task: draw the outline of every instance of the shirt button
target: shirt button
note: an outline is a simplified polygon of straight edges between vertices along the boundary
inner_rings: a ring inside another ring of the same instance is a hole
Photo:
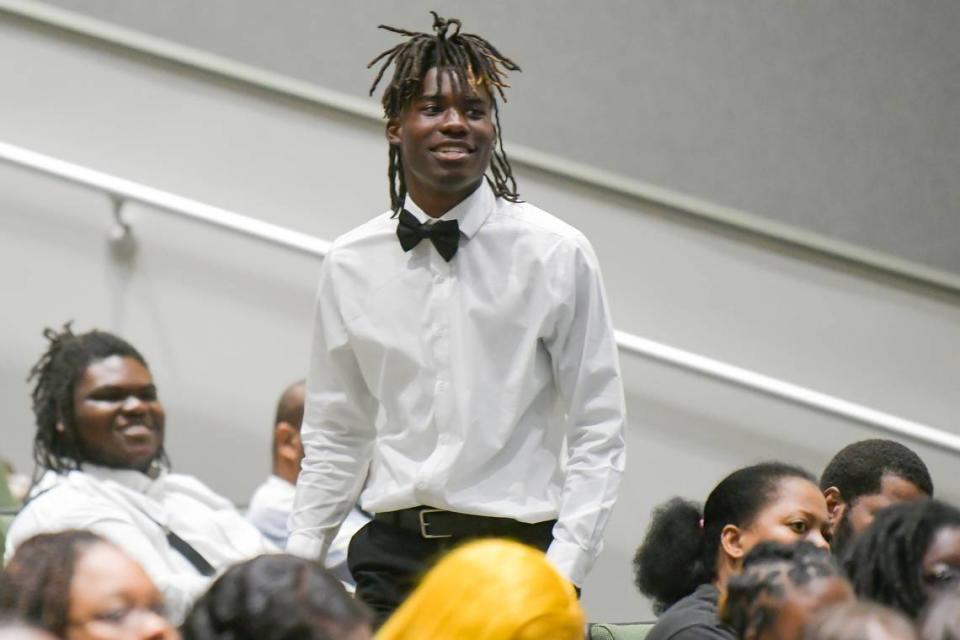
[[[436,274],[434,277],[434,281],[437,283],[442,283],[445,279],[443,274]]]
[[[416,489],[422,491],[426,489],[427,487],[426,483],[422,481],[420,481],[415,484]]]

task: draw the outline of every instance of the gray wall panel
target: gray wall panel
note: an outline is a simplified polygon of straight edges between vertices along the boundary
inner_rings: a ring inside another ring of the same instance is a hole
[[[946,270],[960,273],[960,107],[960,4],[951,0],[866,0],[787,2],[776,0],[613,0],[591,3],[570,0],[349,2],[290,0],[268,3],[255,0],[46,0],[51,3],[358,96],[364,96],[372,75],[363,69],[366,62],[396,39],[373,28],[378,22],[425,30],[430,7],[463,18],[468,28],[483,34],[522,64],[504,119],[507,138],[548,152]]]
[[[268,469],[269,425],[277,393],[306,370],[317,262],[150,211],[130,208],[142,249],[131,268],[113,261],[106,247],[111,208],[104,197],[0,165],[0,454],[28,470],[32,422],[24,377],[42,349],[41,329],[74,317],[79,328],[94,326],[121,332],[137,344],[151,361],[168,413],[170,452],[177,469],[199,476],[235,500],[243,502]],[[649,206],[526,170],[518,176],[526,198],[581,228],[593,244],[603,267],[615,322],[619,328],[953,431],[959,431],[956,380],[960,378],[960,307],[955,296],[938,297],[899,287],[696,225],[686,224]],[[12,143],[330,239],[385,209],[385,142],[377,127],[147,59],[0,17],[0,140]],[[601,559],[584,589],[584,604],[593,620],[634,620],[649,615],[649,607],[631,588],[630,559],[654,505],[676,494],[702,499],[720,477],[738,465],[778,456],[818,470],[841,445],[875,432],[627,356],[623,360],[629,417],[629,468]],[[932,468],[941,497],[960,499],[956,457],[918,446]]]

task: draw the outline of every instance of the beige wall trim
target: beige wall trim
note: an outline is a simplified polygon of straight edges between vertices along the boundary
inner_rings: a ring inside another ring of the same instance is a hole
[[[928,287],[960,294],[960,275],[828,237],[671,190],[621,176],[533,149],[510,144],[510,157],[519,164],[565,179],[665,208],[674,213],[714,224],[790,247],[813,252],[854,266]],[[31,0],[0,0],[0,12],[151,56],[289,97],[305,101],[377,124],[382,122],[381,110],[377,104],[316,85],[116,25]]]

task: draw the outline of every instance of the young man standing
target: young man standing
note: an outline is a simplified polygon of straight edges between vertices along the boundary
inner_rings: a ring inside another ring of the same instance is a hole
[[[430,560],[457,542],[477,536],[509,536],[544,549],[561,574],[581,586],[599,551],[624,465],[624,402],[616,345],[596,257],[582,233],[520,199],[507,157],[502,150],[496,96],[503,97],[506,71],[519,68],[481,37],[460,32],[460,21],[434,17],[434,34],[417,33],[385,27],[409,38],[370,63],[385,60],[373,88],[391,63],[396,69],[383,97],[389,146],[391,210],[335,240],[322,269],[302,437],[306,454],[299,477],[288,551],[321,559],[366,481],[360,503],[375,519],[352,538],[348,561],[359,594],[383,619],[400,603]]]

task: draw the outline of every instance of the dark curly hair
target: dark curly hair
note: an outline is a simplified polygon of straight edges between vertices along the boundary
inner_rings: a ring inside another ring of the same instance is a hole
[[[852,543],[842,563],[859,597],[898,609],[912,618],[916,618],[928,600],[928,588],[924,586],[923,558],[938,531],[947,527],[960,527],[960,509],[933,498],[896,504],[879,512],[872,524]]]
[[[283,554],[268,554],[234,566],[227,570],[195,604],[181,628],[184,640],[338,640],[346,638],[358,629],[371,623],[372,616],[362,603],[349,596],[340,582],[318,562]]]
[[[19,546],[8,564],[0,574],[0,615],[11,615],[49,631],[58,637],[64,637],[67,630],[71,584],[76,563],[85,551],[96,544],[111,544],[98,535],[84,530],[68,530],[57,533],[39,534],[25,541]]]
[[[658,613],[694,591],[699,585],[711,582],[716,577],[716,560],[723,528],[729,524],[746,527],[768,503],[776,497],[780,480],[787,478],[801,478],[815,484],[815,478],[802,468],[778,462],[768,462],[739,469],[726,477],[712,490],[702,510],[698,504],[676,497],[656,509],[644,539],[634,556],[635,583],[641,593],[651,598]]]
[[[821,491],[836,486],[844,501],[852,505],[860,496],[878,494],[881,490],[882,477],[886,474],[893,474],[911,483],[928,496],[933,497],[934,487],[930,473],[921,458],[912,450],[896,441],[884,439],[867,439],[847,445],[833,457],[826,467],[820,479]]]
[[[130,357],[149,369],[146,359],[128,342],[112,334],[97,330],[75,335],[68,321],[59,332],[47,327],[42,334],[48,341],[48,347],[30,371],[28,381],[36,381],[32,393],[32,404],[37,428],[34,440],[34,458],[37,468],[63,472],[80,468],[83,461],[79,447],[74,412],[74,392],[77,384],[90,364],[112,356]],[[161,446],[159,457],[164,463],[170,464]],[[57,423],[63,423],[63,432],[57,430]]]
[[[778,610],[776,603],[785,597],[788,586],[795,589],[805,587],[815,579],[833,577],[845,579],[830,553],[808,542],[789,544],[768,541],[758,544],[745,556],[742,574],[731,577],[726,586],[726,598],[720,613],[721,621],[733,629],[739,638],[758,637],[776,621]]]
[[[508,71],[520,71],[520,67],[480,36],[461,32],[461,21],[455,18],[445,19],[433,11],[433,33],[421,33],[384,25],[378,27],[408,37],[406,41],[381,53],[368,64],[369,68],[383,61],[370,89],[371,96],[389,66],[394,65],[393,76],[382,97],[383,112],[388,120],[395,120],[418,94],[425,76],[430,69],[437,68],[438,73],[451,72],[461,86],[480,86],[489,92],[494,117],[497,138],[487,179],[497,196],[513,202],[520,201],[511,165],[504,150],[496,94],[505,101],[506,76]],[[391,144],[389,151],[389,180],[391,207],[395,214],[402,211],[407,193],[400,150]]]

